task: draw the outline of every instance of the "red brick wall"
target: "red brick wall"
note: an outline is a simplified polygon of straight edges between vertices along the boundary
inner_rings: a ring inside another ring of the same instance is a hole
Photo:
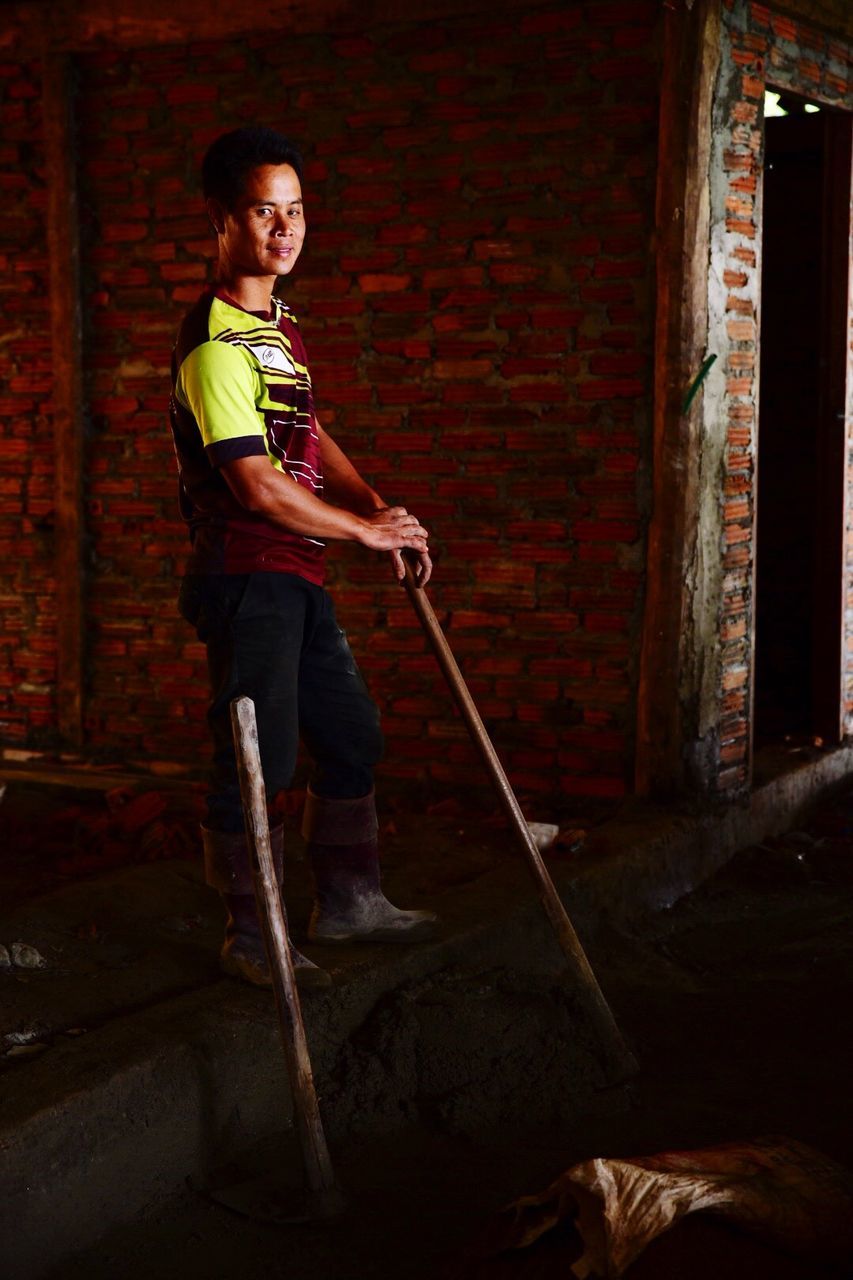
[[[186,542],[175,516],[174,464],[164,418],[169,350],[178,319],[208,275],[211,248],[196,187],[199,156],[216,133],[250,119],[279,125],[302,141],[308,160],[309,242],[288,293],[304,324],[323,420],[388,498],[407,501],[433,528],[440,559],[433,597],[514,781],[524,789],[610,796],[621,794],[631,767],[651,396],[653,220],[660,5],[654,0],[522,6],[512,13],[380,26],[360,36],[274,34],[216,45],[80,55],[77,59],[86,328],[88,587],[87,750],[126,760],[204,757],[204,658],[172,607]],[[724,479],[713,495],[722,553],[719,639],[714,768],[723,789],[747,782],[750,724],[761,102],[766,81],[851,109],[849,45],[747,0],[725,0],[723,66],[712,174],[712,298],[710,346],[720,357],[705,390],[706,464]],[[56,739],[50,393],[39,66],[11,60],[0,66],[0,258],[6,303],[0,316],[0,742],[44,746]],[[471,752],[406,602],[371,556],[339,547],[330,566],[342,616],[384,712],[391,774],[444,782],[470,779]],[[845,678],[853,688],[853,634]]]
[[[47,306],[48,268],[45,229],[46,196],[41,126],[39,64],[0,61],[0,446],[0,739],[11,746],[49,742],[56,721],[55,694],[56,660],[52,520],[53,446],[49,398],[51,386],[50,320]]]
[[[719,111],[721,129],[714,143],[723,180],[716,206],[712,208],[712,243],[717,249],[713,270],[724,287],[723,303],[712,316],[709,349],[718,353],[725,376],[720,395],[706,402],[706,419],[726,424],[727,434],[723,462],[722,528],[724,549],[721,654],[719,784],[722,789],[744,786],[749,776],[752,655],[757,405],[760,214],[758,201],[762,166],[762,103],[767,84],[788,89],[817,101],[853,110],[852,50],[850,45],[804,24],[773,13],[764,5],[727,0],[724,6],[724,44]],[[853,622],[848,614],[847,680],[853,686]]]
[[[617,796],[629,777],[642,553],[641,468],[647,457],[652,348],[651,237],[657,120],[657,3],[632,1],[538,8],[498,21],[477,18],[377,29],[362,37],[270,36],[232,44],[82,57],[80,97],[89,394],[92,419],[87,488],[92,545],[89,743],[132,757],[194,753],[203,742],[204,678],[201,652],[171,608],[186,538],[175,517],[174,464],[164,418],[169,347],[178,318],[207,276],[211,249],[195,183],[199,155],[218,131],[252,119],[282,127],[302,142],[307,158],[309,242],[286,293],[303,322],[323,422],[388,498],[405,501],[433,528],[440,557],[433,598],[515,783],[534,790]],[[337,549],[332,568],[340,614],[383,711],[391,775],[467,782],[472,755],[405,599],[371,554]]]

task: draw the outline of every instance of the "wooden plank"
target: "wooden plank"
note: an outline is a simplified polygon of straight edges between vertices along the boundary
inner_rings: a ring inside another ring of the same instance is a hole
[[[683,410],[685,391],[703,361],[707,339],[709,203],[708,187],[713,86],[720,55],[720,0],[699,0],[690,8],[684,0],[664,6],[664,54],[661,84],[656,222],[657,309],[656,314],[653,449],[653,507],[648,536],[646,597],[639,679],[635,784],[639,794],[683,792],[685,784],[684,748],[691,736],[691,714],[697,698],[691,684],[689,563],[698,534],[702,396],[700,391],[686,414]]]
[[[122,787],[150,790],[180,790],[197,789],[205,785],[205,778],[195,770],[180,774],[165,774],[155,771],[135,771],[102,769],[53,761],[34,761],[19,764],[0,762],[0,781],[7,783],[27,783],[92,791],[109,791]]]
[[[48,6],[45,0],[30,0],[12,7],[10,19],[20,27],[14,39],[20,51],[33,43],[47,22],[46,11],[49,7],[49,41],[53,50],[81,52],[117,47],[122,49],[225,40],[251,34],[268,33],[271,38],[289,30],[302,34],[333,31],[337,34],[363,33],[381,25],[400,22],[401,9],[393,0],[244,0],[239,4],[211,4],[209,0],[184,0],[178,7],[170,0],[83,0],[55,0]],[[518,16],[517,0],[408,0],[403,17],[410,22],[424,22],[480,14],[491,18],[497,13]]]
[[[71,116],[69,60],[64,56],[44,54],[42,102],[46,173],[48,177],[47,242],[50,265],[50,294],[49,301],[54,381],[53,402],[53,425],[55,468],[55,557],[58,647],[57,697],[59,731],[66,741],[76,746],[83,741],[83,702],[84,630],[82,575],[82,545],[84,529],[82,482],[83,389],[82,384],[82,321],[80,299],[79,243],[74,136]]]

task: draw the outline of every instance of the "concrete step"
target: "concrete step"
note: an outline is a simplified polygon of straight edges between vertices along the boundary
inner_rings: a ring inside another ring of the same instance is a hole
[[[34,1029],[47,1048],[0,1061],[0,1268],[18,1280],[36,1280],[70,1252],[91,1244],[110,1226],[133,1218],[145,1205],[214,1168],[290,1121],[289,1097],[270,994],[219,978],[216,961],[220,923],[218,907],[192,863],[157,863],[91,879],[34,899],[0,921],[0,941],[25,940],[45,954],[45,969],[1,971],[2,1035]],[[520,1113],[547,1121],[548,1107],[579,1107],[603,1081],[577,992],[507,833],[418,818],[391,843],[386,886],[400,904],[434,906],[443,920],[435,941],[414,948],[315,949],[311,956],[334,970],[334,987],[305,1001],[306,1022],[328,1139],[385,1131],[431,1117],[450,1132],[511,1122]],[[722,865],[736,849],[785,830],[817,795],[850,776],[853,752],[842,748],[768,782],[746,803],[700,817],[632,804],[591,834],[582,853],[549,864],[576,926],[587,945],[608,918],[624,926],[642,913],[671,904]],[[297,937],[307,915],[308,893],[304,864],[288,868],[288,901]]]

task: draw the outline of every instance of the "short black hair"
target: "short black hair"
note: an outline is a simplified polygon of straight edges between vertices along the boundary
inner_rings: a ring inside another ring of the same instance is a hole
[[[248,172],[260,166],[288,164],[293,168],[301,183],[303,171],[302,157],[290,140],[275,130],[262,126],[245,126],[223,134],[212,143],[204,156],[201,173],[204,197],[217,199],[225,208],[232,209],[242,192]]]

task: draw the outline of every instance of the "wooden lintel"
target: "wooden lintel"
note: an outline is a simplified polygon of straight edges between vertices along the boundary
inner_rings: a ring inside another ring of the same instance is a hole
[[[709,174],[712,93],[720,54],[720,0],[698,0],[690,7],[683,0],[664,6],[664,57],[661,86],[656,217],[656,310],[653,455],[653,507],[648,536],[646,597],[638,694],[636,787],[639,794],[681,792],[685,786],[685,747],[691,735],[691,600],[687,578],[699,522],[699,462],[701,446],[701,392],[684,413],[685,391],[706,355],[708,298]]]
[[[50,265],[49,300],[54,381],[53,400],[53,431],[55,467],[55,556],[58,660],[57,691],[59,729],[65,741],[76,746],[83,742],[83,715],[84,620],[83,611],[82,560],[84,521],[82,502],[82,439],[83,435],[82,322],[80,299],[79,232],[74,134],[72,121],[69,61],[65,56],[52,53],[44,55],[42,101],[46,175],[48,180],[47,241]]]
[[[184,0],[178,7],[170,0],[33,0],[25,0],[11,7],[8,37],[0,33],[0,48],[19,53],[38,42],[44,29],[52,50],[83,53],[101,50],[204,43],[257,35],[273,36],[289,31],[305,34],[332,31],[341,34],[364,33],[377,26],[401,21],[422,22],[479,14],[492,16],[496,12],[517,12],[517,0],[409,0],[403,14],[396,0],[243,0],[238,4],[211,4],[209,0]]]
[[[170,0],[22,0],[4,6],[5,32],[0,31],[0,48],[12,55],[37,47],[45,37],[52,49],[79,52],[225,40],[258,33],[279,33],[291,29],[301,34],[324,31],[358,32],[402,20],[427,22],[479,13],[490,16],[503,12],[513,14],[533,5],[513,0],[408,0],[403,13],[397,0],[243,0],[238,4],[212,3],[208,0],[184,0],[178,7]],[[772,10],[839,38],[853,40],[853,9],[848,0],[774,0]],[[662,8],[671,9],[687,0],[664,0]]]

